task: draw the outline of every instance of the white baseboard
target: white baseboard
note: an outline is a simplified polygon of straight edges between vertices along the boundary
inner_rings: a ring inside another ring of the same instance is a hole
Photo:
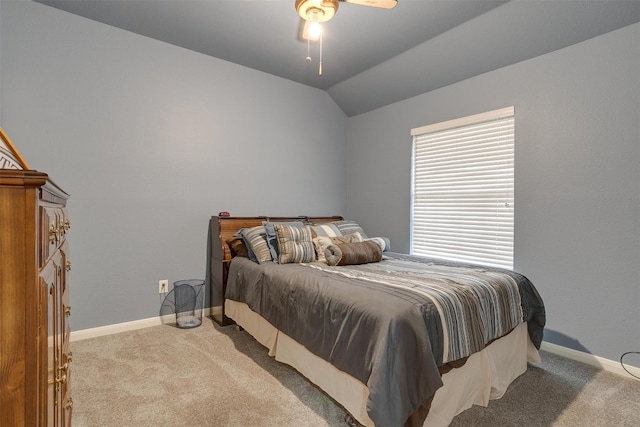
[[[156,326],[171,324],[175,324],[175,314],[169,314],[171,315],[160,316],[115,324],[99,327],[75,331],[71,331],[70,338],[71,342],[92,338],[114,334],[122,332],[131,331]],[[203,312],[203,317],[208,317],[210,314],[210,308],[205,308]],[[214,307],[214,313],[216,313],[216,309]]]
[[[175,315],[167,315],[116,324],[93,328],[76,331],[72,331],[70,337],[71,342],[129,331],[167,324],[175,324]],[[540,349],[545,351],[610,372],[629,378],[633,378],[621,365],[619,362],[586,353],[551,343],[543,341]],[[211,314],[221,314],[221,307],[214,307],[212,311],[209,307],[204,309],[203,316],[207,318]],[[640,377],[640,368],[630,366],[626,367],[632,374]]]
[[[628,378],[633,378],[629,373],[631,373],[636,376],[640,377],[640,368],[627,365],[625,365],[629,372],[626,371],[619,362],[597,356],[555,344],[543,341],[541,347],[542,350],[579,362]]]

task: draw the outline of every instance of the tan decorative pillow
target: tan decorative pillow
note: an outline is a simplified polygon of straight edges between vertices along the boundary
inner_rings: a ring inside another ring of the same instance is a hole
[[[300,227],[274,223],[274,228],[276,232],[279,255],[279,264],[293,263],[310,262],[315,261],[315,253],[310,230],[308,226]]]
[[[325,255],[325,250],[329,245],[341,243],[347,243],[360,242],[363,240],[361,235],[357,232],[343,236],[339,236],[329,237],[320,236],[313,238],[313,242],[316,253],[316,259],[320,262],[327,263]]]
[[[382,258],[382,251],[379,245],[372,241],[362,241],[364,242],[345,243],[328,246],[325,253],[329,265],[336,265],[340,266],[362,264],[375,262],[379,262]]]
[[[231,255],[233,257],[235,256],[248,257],[248,251],[246,246],[241,236],[236,236],[226,240],[226,242],[230,249]]]

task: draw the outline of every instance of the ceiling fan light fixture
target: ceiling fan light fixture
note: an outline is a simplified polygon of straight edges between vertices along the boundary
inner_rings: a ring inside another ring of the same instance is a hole
[[[307,31],[306,31],[308,39],[311,40],[318,40],[322,32],[322,30],[321,26],[319,22],[310,22],[310,24]]]
[[[320,22],[325,22],[331,19],[335,14],[338,8],[338,0],[296,0],[295,5],[296,10],[301,17],[307,21]]]

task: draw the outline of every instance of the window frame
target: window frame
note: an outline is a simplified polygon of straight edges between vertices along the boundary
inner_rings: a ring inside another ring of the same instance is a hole
[[[512,269],[513,265],[514,244],[515,136],[515,107],[511,106],[487,112],[412,129],[410,240],[410,250],[412,254]],[[493,145],[488,146],[485,140],[474,141],[475,133],[470,138],[467,132],[479,130],[487,129],[485,136]],[[432,163],[424,163],[425,152],[419,151],[430,143]],[[481,195],[473,192],[474,184],[485,182],[486,186]],[[461,137],[458,143],[448,144],[457,138],[449,138],[452,134]],[[491,176],[504,174],[504,183]],[[466,157],[455,150],[468,150]],[[449,179],[449,187],[441,184]],[[487,163],[492,156],[496,156],[492,163]],[[433,165],[449,160],[438,167]],[[422,187],[427,180],[430,187]],[[476,154],[472,153],[476,143]],[[441,237],[436,237],[436,233],[442,233]],[[468,229],[469,233],[460,232]],[[453,160],[454,151],[457,158]],[[491,235],[493,240],[486,239]],[[496,199],[491,200],[489,194]],[[495,214],[495,220],[490,219]],[[476,227],[473,231],[474,220]]]

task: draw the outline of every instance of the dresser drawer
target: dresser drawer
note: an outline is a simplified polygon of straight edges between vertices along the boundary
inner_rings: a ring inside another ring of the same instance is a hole
[[[39,238],[42,243],[40,246],[39,265],[41,268],[62,243],[65,239],[66,233],[70,227],[70,224],[67,213],[66,208],[45,206],[40,206],[39,225]]]

